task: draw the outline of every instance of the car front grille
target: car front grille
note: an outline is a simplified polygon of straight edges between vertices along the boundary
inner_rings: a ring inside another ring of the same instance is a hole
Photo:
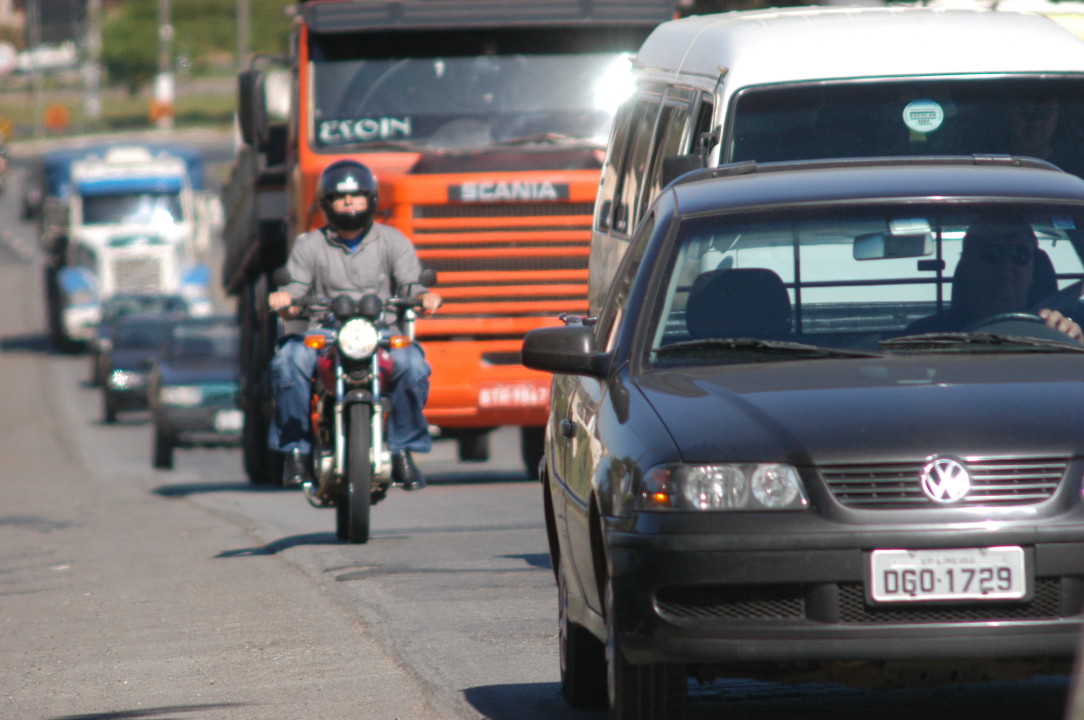
[[[970,475],[972,489],[959,505],[1022,505],[1038,503],[1051,498],[1069,467],[1067,458],[1016,458],[973,457],[962,459]],[[938,505],[923,493],[919,479],[924,460],[906,462],[859,465],[829,465],[818,468],[822,477],[837,500],[845,506],[872,509],[926,508]]]
[[[812,585],[707,586],[701,587],[664,587],[656,593],[656,607],[660,616],[673,622],[797,621],[851,625],[950,624],[1029,620],[1057,620],[1064,617],[1062,583],[1060,578],[1036,578],[1032,599],[1026,602],[995,603],[983,602],[932,604],[875,605],[867,603],[862,583],[831,583]]]

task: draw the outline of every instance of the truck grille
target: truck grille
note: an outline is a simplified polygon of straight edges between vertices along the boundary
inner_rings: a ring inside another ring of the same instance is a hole
[[[116,258],[113,262],[113,274],[117,292],[153,292],[162,290],[162,261],[158,258],[132,257],[130,258]]]
[[[974,505],[1021,505],[1042,502],[1053,495],[1067,470],[1067,458],[966,458],[964,462],[971,477],[971,491],[960,503]],[[821,474],[835,498],[846,506],[879,509],[923,508],[937,505],[922,492],[919,479],[923,461],[862,465],[837,465],[820,467]]]
[[[494,328],[476,327],[467,331],[462,322],[483,319],[508,319],[526,322],[530,318],[554,318],[562,312],[582,313],[587,311],[587,266],[593,205],[589,202],[513,203],[473,203],[413,206],[409,213],[411,227],[404,230],[412,238],[422,263],[438,272],[438,289],[445,302],[439,314],[418,324],[421,336],[449,333],[456,335],[517,334],[524,326]]]

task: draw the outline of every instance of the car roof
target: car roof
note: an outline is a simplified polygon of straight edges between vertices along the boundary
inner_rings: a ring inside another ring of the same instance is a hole
[[[979,200],[1084,202],[1084,180],[1040,161],[1002,157],[985,158],[886,158],[759,164],[740,163],[688,173],[672,183],[662,195],[670,196],[682,215],[769,205],[900,199],[965,198]]]
[[[1084,72],[1084,42],[1049,18],[1035,14],[987,10],[886,7],[813,8],[797,7],[692,16],[660,24],[644,42],[634,62],[641,70],[673,78],[674,71],[715,79],[723,72],[731,89],[752,85],[864,77],[1054,72]]]

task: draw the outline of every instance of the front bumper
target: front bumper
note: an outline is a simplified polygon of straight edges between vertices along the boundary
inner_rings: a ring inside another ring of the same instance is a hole
[[[729,663],[738,662],[1021,659],[1070,657],[1076,649],[1084,604],[1084,529],[1076,525],[1048,528],[1029,527],[996,534],[979,531],[948,533],[866,534],[856,532],[810,537],[798,535],[649,535],[609,530],[606,539],[616,602],[615,623],[620,644],[631,662]],[[870,550],[877,548],[914,548],[916,536],[922,547],[966,548],[1017,544],[1026,550],[1030,595],[1025,601],[999,602],[981,601],[875,604],[868,600],[866,589]]]

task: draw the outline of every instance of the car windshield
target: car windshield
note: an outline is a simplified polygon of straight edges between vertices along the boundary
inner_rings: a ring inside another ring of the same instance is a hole
[[[872,207],[868,204],[741,215],[705,215],[682,222],[650,336],[652,360],[666,364],[709,361],[745,362],[843,356],[882,352],[951,352],[1064,351],[1073,347],[1068,337],[1049,330],[1032,315],[1042,307],[1070,310],[1079,305],[1084,211],[1070,206],[1015,205],[1010,209],[942,203]]]
[[[199,322],[197,323],[181,323],[172,328],[168,349],[168,357],[175,359],[200,360],[212,359],[229,362],[237,360],[239,344],[237,326],[233,323],[215,323]]]
[[[624,89],[631,87],[629,56],[616,52],[552,54],[501,53],[364,59],[338,56],[333,47],[321,46],[314,72],[315,99],[313,136],[316,147],[328,149],[365,143],[408,148],[483,148],[534,142],[587,144],[601,148],[606,141],[612,117]]]
[[[943,79],[859,81],[810,85],[773,85],[751,88],[739,93],[734,100],[734,130],[728,141],[725,162],[754,160],[759,162],[861,156],[889,156],[986,153],[1025,155],[1047,160],[1077,175],[1084,174],[1084,78],[1002,76],[988,79],[971,77]]]
[[[102,323],[116,323],[122,316],[139,313],[185,312],[186,304],[182,298],[173,296],[145,295],[112,297],[103,304],[101,320]]]

